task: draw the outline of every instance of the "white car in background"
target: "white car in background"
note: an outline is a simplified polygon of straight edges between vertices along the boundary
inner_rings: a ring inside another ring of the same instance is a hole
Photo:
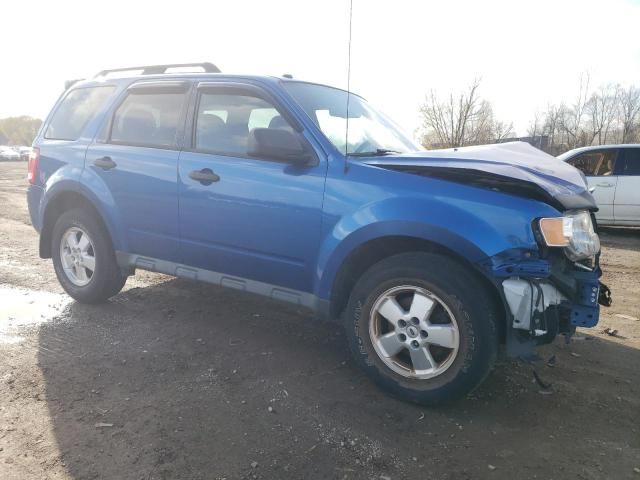
[[[32,149],[31,147],[21,146],[15,148],[18,152],[20,156],[21,160],[28,161],[29,157],[31,153]]]
[[[589,187],[599,207],[596,217],[599,225],[613,225],[640,226],[640,145],[625,144],[621,145],[590,146],[571,150],[557,157],[582,171],[586,176]]]
[[[7,146],[0,146],[0,161],[14,161],[22,159],[20,153],[11,147]]]

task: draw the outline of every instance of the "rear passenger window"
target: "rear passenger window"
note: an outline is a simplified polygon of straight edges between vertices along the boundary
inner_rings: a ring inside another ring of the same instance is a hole
[[[616,158],[617,150],[606,150],[602,151],[593,151],[582,153],[567,162],[580,170],[587,176],[608,176],[613,174]]]
[[[148,93],[130,93],[116,111],[113,119],[110,139],[111,143],[160,148],[175,147],[179,121],[181,117],[185,97],[185,93]]]
[[[96,87],[80,88],[70,91],[62,101],[53,116],[43,136],[47,139],[68,140],[75,140],[79,138],[87,124],[92,119],[96,112],[100,110],[114,91],[116,87],[110,86],[100,86]]]

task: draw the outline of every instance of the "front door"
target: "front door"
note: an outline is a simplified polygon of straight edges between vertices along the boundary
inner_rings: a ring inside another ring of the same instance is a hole
[[[567,161],[569,163],[583,172],[587,178],[589,189],[591,191],[599,209],[596,215],[598,222],[604,224],[614,224],[614,201],[618,178],[615,172],[615,166],[617,161],[618,149],[604,149],[602,150],[591,150],[580,154]]]
[[[327,164],[322,157],[308,166],[297,166],[293,164],[249,155],[248,144],[252,130],[258,128],[286,129],[308,143],[301,132],[294,130],[276,100],[254,87],[209,84],[198,89],[192,121],[191,147],[181,153],[179,164],[179,178],[181,245],[183,262],[194,267],[306,292],[312,291],[313,268],[319,245],[323,194]]]
[[[140,87],[134,86],[130,88],[110,119],[104,139],[100,139],[89,147],[86,156],[86,166],[98,175],[114,200],[114,210],[119,216],[126,236],[128,252],[170,261],[179,261],[179,229],[177,171],[179,154],[177,139],[184,117],[187,85],[170,85],[166,82],[159,82],[155,85],[146,82]]]

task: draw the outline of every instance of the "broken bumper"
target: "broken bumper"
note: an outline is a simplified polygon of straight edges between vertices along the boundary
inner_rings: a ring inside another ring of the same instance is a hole
[[[545,317],[552,305],[567,314],[570,325],[584,327],[594,327],[599,321],[599,305],[600,283],[597,275],[590,272],[577,272],[579,276],[573,294],[566,295],[550,281],[527,278],[513,277],[503,280],[502,285],[504,295],[507,305],[512,316],[512,328],[528,331],[536,336],[548,333],[548,321]]]
[[[593,327],[598,323],[601,303],[605,305],[610,304],[607,288],[599,282],[601,271],[596,257],[593,266],[588,267],[574,263],[559,255],[544,259],[538,258],[530,251],[509,251],[490,259],[483,266],[491,276],[503,297],[507,319],[508,333],[514,333],[521,339],[539,339],[539,343],[550,341],[559,333],[573,333],[576,327]]]

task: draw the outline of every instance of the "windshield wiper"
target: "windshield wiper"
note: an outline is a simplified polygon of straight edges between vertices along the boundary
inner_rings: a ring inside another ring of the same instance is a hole
[[[347,156],[360,157],[378,156],[382,156],[401,153],[401,152],[395,150],[379,148],[374,151],[366,152],[360,152],[348,153]]]

